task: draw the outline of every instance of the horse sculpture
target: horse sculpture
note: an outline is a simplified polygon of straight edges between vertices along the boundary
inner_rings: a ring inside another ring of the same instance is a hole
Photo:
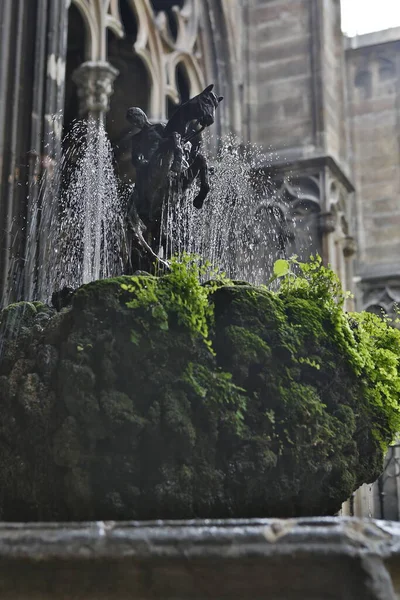
[[[158,259],[157,254],[160,237],[161,220],[163,203],[173,189],[174,183],[185,192],[199,177],[200,189],[193,203],[196,208],[201,209],[210,188],[208,167],[206,159],[200,152],[202,130],[214,123],[216,109],[223,98],[215,96],[212,84],[198,95],[180,106],[166,125],[160,124],[152,124],[142,110],[136,107],[128,108],[127,119],[137,132],[132,137],[131,161],[136,170],[136,184],[130,200],[128,216],[133,238],[132,269],[139,264],[134,255],[139,255],[141,268],[144,264],[148,267]]]

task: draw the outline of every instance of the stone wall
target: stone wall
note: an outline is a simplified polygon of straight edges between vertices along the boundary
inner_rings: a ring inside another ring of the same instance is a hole
[[[352,195],[353,189],[348,166],[348,141],[346,133],[345,74],[344,44],[340,24],[340,4],[338,0],[292,0],[289,5],[287,0],[258,0],[250,3],[248,23],[249,53],[249,85],[252,101],[248,112],[250,140],[261,145],[266,153],[265,167],[271,174],[277,189],[275,194],[289,221],[295,224],[295,241],[288,250],[306,260],[311,253],[319,252],[338,273],[345,288],[352,288],[352,257],[355,249],[352,228]]]
[[[349,104],[349,128],[351,136],[354,179],[357,191],[357,226],[359,250],[357,272],[361,279],[359,308],[370,308],[378,312],[381,308],[390,312],[394,301],[400,299],[400,267],[398,257],[400,253],[400,152],[399,138],[400,134],[400,28],[361,36],[348,40],[347,57]]]
[[[311,38],[310,25],[309,0],[294,0],[289,8],[286,0],[251,2],[251,52],[250,61],[253,74],[253,82],[256,86],[256,108],[252,115],[252,141],[285,153],[288,148],[302,155],[302,148],[311,147],[315,144],[313,129],[312,67],[310,53]]]
[[[340,26],[340,5],[338,0],[327,0],[323,3],[313,0],[293,0],[289,6],[287,0],[263,0],[251,3],[251,54],[250,58],[253,80],[257,89],[257,110],[252,113],[252,141],[260,143],[265,147],[270,147],[283,158],[308,157],[315,154],[328,153],[338,159],[345,159],[347,154],[344,115],[344,64],[343,41]]]

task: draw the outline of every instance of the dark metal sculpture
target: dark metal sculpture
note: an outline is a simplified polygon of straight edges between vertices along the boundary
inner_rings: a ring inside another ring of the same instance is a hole
[[[198,95],[178,107],[176,111],[166,125],[150,123],[146,115],[140,108],[134,107],[127,110],[127,119],[133,127],[131,160],[136,170],[136,181],[134,190],[131,196],[128,211],[128,217],[131,233],[131,261],[130,270],[137,268],[146,268],[150,270],[152,264],[158,260],[157,253],[160,240],[160,232],[163,202],[171,194],[178,193],[179,189],[185,191],[199,178],[200,189],[193,203],[196,208],[201,209],[209,190],[209,172],[206,158],[200,152],[202,131],[214,123],[216,109],[223,98],[215,96],[212,84]]]

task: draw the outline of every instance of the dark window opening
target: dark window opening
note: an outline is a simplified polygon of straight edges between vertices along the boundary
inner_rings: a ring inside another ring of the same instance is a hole
[[[65,88],[64,111],[64,119],[63,123],[64,129],[64,135],[70,131],[73,123],[79,116],[79,103],[76,85],[72,79],[72,74],[85,60],[85,44],[86,32],[83,19],[79,11],[73,3],[69,8],[68,21],[67,54],[66,63]]]
[[[177,6],[180,8],[182,8],[184,4],[184,0],[151,0],[151,5],[152,3],[153,9],[157,12],[162,11],[166,11],[170,10],[173,6]]]
[[[140,108],[148,115],[150,104],[151,80],[146,67],[140,57],[136,55],[133,46],[136,39],[137,26],[135,14],[125,0],[123,3],[127,9],[121,12],[124,29],[130,32],[123,38],[117,38],[112,32],[108,30],[108,62],[119,71],[113,85],[113,93],[110,98],[110,107],[106,117],[106,128],[114,150],[117,166],[118,174],[121,180],[129,184],[134,181],[135,171],[131,163],[130,153],[131,145],[129,134],[130,126],[126,119],[126,112],[129,107],[136,106]]]
[[[133,10],[129,4],[127,0],[120,0],[120,11],[121,19],[123,24],[126,37],[130,39],[136,40],[137,36],[138,29],[136,19]]]
[[[180,98],[181,103],[188,101],[190,97],[190,83],[185,69],[183,65],[179,64],[176,70],[176,75],[177,87],[179,92]]]

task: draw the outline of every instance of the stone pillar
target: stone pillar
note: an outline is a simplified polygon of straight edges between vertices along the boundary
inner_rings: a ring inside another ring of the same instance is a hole
[[[37,283],[47,265],[51,232],[59,208],[54,199],[55,193],[44,193],[45,186],[53,186],[54,169],[61,157],[62,141],[62,112],[64,105],[65,79],[65,69],[67,46],[68,20],[68,0],[42,0],[43,7],[39,7],[36,26],[35,69],[33,115],[34,122],[31,146],[35,151],[35,165],[31,166],[29,194],[27,204],[27,218],[26,241],[24,260],[24,288],[22,297],[27,298],[35,297],[37,293]],[[38,180],[41,176],[40,185]]]
[[[28,192],[27,185],[27,170],[30,130],[31,126],[30,117],[32,110],[31,95],[33,75],[34,49],[34,40],[33,29],[36,17],[36,3],[25,3],[21,0],[5,0],[0,3],[1,44],[0,63],[0,305],[15,300],[19,295],[10,293],[11,286],[19,290],[21,283],[21,267],[23,252],[23,237],[21,233],[25,199]]]
[[[1,0],[0,7],[1,46],[0,59],[0,304],[5,304],[31,295],[36,261],[36,248],[38,236],[38,214],[34,214],[36,202],[37,183],[44,164],[50,164],[43,158],[45,154],[55,160],[61,145],[61,127],[54,117],[63,106],[63,72],[67,27],[67,3],[63,0],[38,0],[32,3],[21,0]]]
[[[20,0],[1,0],[0,5],[0,157],[0,305],[33,295],[33,285],[38,257],[39,240],[42,230],[38,214],[37,198],[40,174],[58,158],[61,147],[61,120],[57,116],[63,107],[64,83],[64,71],[67,31],[68,3],[64,0],[37,0],[31,3]]]
[[[84,63],[77,69],[73,72],[73,80],[77,86],[79,101],[80,102],[79,113],[81,117],[86,117],[90,116],[97,119],[103,118],[105,114],[109,109],[109,101],[113,91],[113,83],[118,74],[118,70],[106,61],[90,61]]]

